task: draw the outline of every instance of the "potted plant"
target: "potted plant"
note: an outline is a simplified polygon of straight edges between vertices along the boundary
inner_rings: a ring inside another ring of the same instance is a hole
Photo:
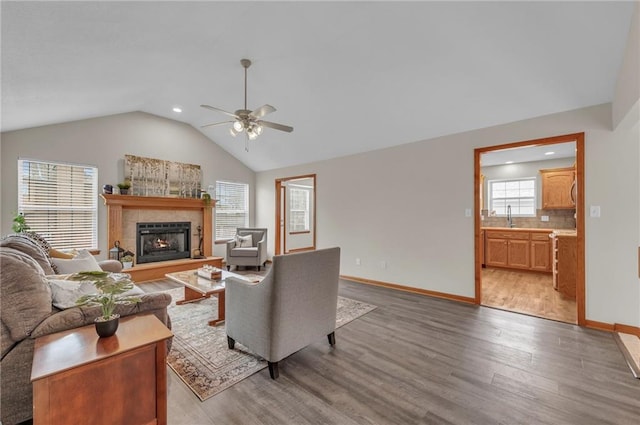
[[[133,261],[134,259],[132,255],[124,255],[121,259],[122,265],[123,263],[123,268],[126,269],[131,268],[133,265]]]
[[[120,315],[114,312],[115,308],[117,304],[130,304],[142,301],[138,296],[124,295],[134,287],[129,275],[122,273],[111,273],[100,271],[92,271],[88,272],[80,272],[72,275],[67,279],[78,281],[93,281],[98,293],[84,295],[76,301],[76,305],[99,305],[101,308],[101,315],[94,320],[97,334],[101,337],[106,337],[114,335],[118,327]]]
[[[131,187],[131,183],[129,180],[125,180],[124,182],[116,184],[118,185],[119,191],[121,195],[127,195],[128,193],[129,188]]]
[[[15,215],[13,219],[12,230],[16,233],[21,233],[25,232],[31,228],[26,224],[25,216],[21,213]]]

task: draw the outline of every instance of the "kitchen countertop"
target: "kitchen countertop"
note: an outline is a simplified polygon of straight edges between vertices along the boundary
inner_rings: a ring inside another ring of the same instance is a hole
[[[546,232],[550,233],[554,232],[554,229],[538,228],[512,227],[514,228],[504,227],[481,227],[482,231],[483,230],[512,231],[516,231],[537,232]]]
[[[506,227],[481,227],[482,230],[489,231],[493,230],[498,231],[512,231],[531,232],[552,233],[556,236],[563,237],[574,237],[578,235],[576,229],[556,229],[536,228],[532,228],[516,227],[512,228]]]

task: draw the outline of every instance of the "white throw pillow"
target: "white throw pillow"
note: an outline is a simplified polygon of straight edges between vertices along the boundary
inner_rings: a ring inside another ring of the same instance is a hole
[[[51,260],[55,265],[58,271],[58,274],[69,274],[86,271],[100,271],[102,270],[93,255],[88,250],[80,250],[76,256],[72,259],[51,258]]]
[[[52,292],[52,304],[59,309],[67,309],[76,306],[76,302],[81,296],[98,292],[92,281],[87,281],[81,282],[64,280],[48,279],[49,284]]]
[[[236,240],[237,247],[241,248],[252,247],[252,235],[240,236],[242,235],[237,235],[237,242]]]
[[[76,306],[76,302],[82,295],[94,294],[99,293],[93,281],[80,281],[63,280],[48,278],[47,280],[51,288],[52,294],[52,304],[59,309],[68,309]],[[140,296],[145,294],[144,291],[134,284],[132,289],[120,295],[122,296]]]

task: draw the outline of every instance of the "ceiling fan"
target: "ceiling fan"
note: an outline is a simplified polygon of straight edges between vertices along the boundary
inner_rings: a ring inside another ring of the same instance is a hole
[[[230,134],[234,137],[243,132],[246,134],[245,149],[248,151],[248,141],[256,139],[262,132],[264,127],[266,127],[282,131],[289,132],[293,132],[293,127],[268,121],[260,120],[264,116],[277,110],[273,106],[266,104],[252,111],[247,109],[247,70],[251,65],[251,60],[242,58],[240,62],[244,69],[244,109],[239,109],[232,113],[222,109],[208,105],[201,105],[201,107],[211,110],[223,113],[234,118],[234,120],[225,121],[201,126],[203,128],[227,124],[231,123]]]

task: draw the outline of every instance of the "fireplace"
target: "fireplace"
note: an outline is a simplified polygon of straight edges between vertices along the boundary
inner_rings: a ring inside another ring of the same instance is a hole
[[[156,262],[179,259],[190,258],[190,244],[191,222],[165,222],[163,223],[137,223],[137,264]]]

